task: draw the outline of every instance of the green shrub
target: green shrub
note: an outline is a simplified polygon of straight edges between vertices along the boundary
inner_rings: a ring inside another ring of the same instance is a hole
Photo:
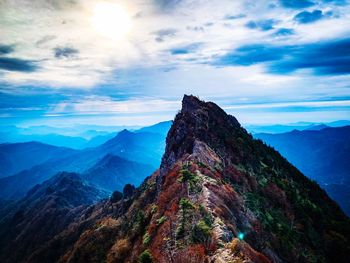
[[[155,214],[157,212],[158,208],[159,207],[155,204],[152,204],[151,209],[151,214]]]
[[[149,250],[146,250],[142,252],[139,258],[139,262],[142,263],[153,263],[152,255],[151,254]]]
[[[156,221],[157,225],[160,225],[164,223],[167,219],[167,217],[165,216],[163,216],[157,220]]]
[[[203,243],[209,239],[211,235],[211,227],[207,225],[205,221],[203,220],[201,220],[193,227],[192,232],[192,239],[194,243]]]
[[[183,169],[180,171],[181,175],[178,181],[182,183],[188,182],[190,192],[195,193],[199,193],[202,189],[202,187],[200,183],[201,179],[201,178],[193,173],[186,169]]]
[[[139,234],[143,233],[144,230],[146,226],[145,220],[145,216],[143,211],[142,210],[138,210],[135,215],[135,217],[133,225],[132,230],[135,234]]]
[[[138,210],[136,214],[135,222],[138,224],[142,225],[144,221],[145,216],[143,211],[139,210]]]
[[[193,179],[195,176],[195,174],[194,174],[188,170],[187,169],[183,169],[180,171],[181,175],[179,179],[179,181],[183,183],[189,181],[193,180]]]
[[[199,161],[197,163],[200,168],[207,168],[209,167],[205,164]]]
[[[185,229],[184,230],[184,226],[185,225],[181,224],[180,225],[176,230],[176,239],[182,239],[180,238],[184,237]]]
[[[191,201],[185,198],[181,198],[180,203],[179,201],[180,208],[184,211],[189,209],[193,209],[194,207],[194,206]]]
[[[193,203],[189,200],[185,198],[181,198],[180,202],[179,200],[179,204],[181,211],[181,221],[179,226],[176,231],[176,238],[178,239],[184,237],[186,229],[186,223],[188,220],[190,215],[189,212],[195,208]]]
[[[202,205],[200,205],[199,208],[200,213],[202,216],[204,221],[208,226],[212,227],[213,222],[214,224],[214,219],[210,213],[208,213],[208,212],[204,206]]]
[[[143,244],[147,246],[149,245],[151,240],[150,236],[148,232],[146,232],[143,237]]]

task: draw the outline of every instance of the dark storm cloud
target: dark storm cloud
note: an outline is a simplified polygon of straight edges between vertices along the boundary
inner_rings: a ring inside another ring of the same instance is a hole
[[[37,67],[33,61],[14,58],[0,57],[0,70],[14,71],[27,72],[32,72],[36,70],[38,68]]]
[[[69,58],[74,56],[80,52],[77,49],[69,47],[57,47],[55,48],[54,49],[54,56],[57,58]]]
[[[219,66],[236,65],[248,66],[261,63],[266,63],[267,68],[270,73],[279,74],[288,74],[300,69],[312,69],[316,75],[329,75],[350,74],[350,38],[337,40],[304,45],[290,45],[286,46],[266,45],[261,44],[253,45],[248,45],[241,47],[226,55],[218,59],[214,64]]]
[[[14,50],[14,46],[12,45],[6,45],[0,44],[0,55],[5,55],[13,52]]]
[[[259,30],[264,31],[272,30],[273,29],[276,22],[274,19],[262,19],[264,20],[259,20],[255,21],[251,20],[252,21],[247,22],[245,26],[250,29],[255,29]]]

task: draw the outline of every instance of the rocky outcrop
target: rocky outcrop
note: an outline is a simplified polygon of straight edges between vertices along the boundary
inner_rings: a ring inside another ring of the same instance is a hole
[[[163,176],[174,164],[180,158],[187,154],[192,154],[195,146],[195,141],[204,142],[215,150],[219,154],[228,154],[226,147],[226,140],[235,138],[244,130],[233,116],[228,115],[219,107],[215,104],[211,102],[206,103],[193,96],[189,96],[185,95],[182,102],[182,108],[175,118],[174,122],[167,136],[165,152],[163,156],[160,171]]]

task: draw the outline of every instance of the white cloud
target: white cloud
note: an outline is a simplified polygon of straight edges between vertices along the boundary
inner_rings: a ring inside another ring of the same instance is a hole
[[[245,44],[280,41],[285,42],[307,42],[319,40],[326,37],[334,37],[349,33],[348,6],[336,11],[342,15],[340,19],[329,19],[319,22],[315,29],[315,25],[297,25],[292,21],[296,11],[277,7],[272,9],[265,1],[234,1],[224,0],[219,2],[200,0],[187,0],[179,1],[172,11],[166,12],[155,5],[158,1],[148,0],[127,1],[123,0],[112,0],[104,2],[118,3],[125,8],[132,18],[132,28],[123,39],[114,39],[99,33],[91,22],[94,15],[93,11],[97,2],[91,0],[65,1],[25,0],[1,0],[0,5],[0,13],[1,39],[6,39],[7,44],[16,44],[16,52],[11,55],[36,61],[40,67],[37,72],[25,73],[3,72],[2,80],[16,85],[23,84],[44,85],[58,87],[64,86],[73,87],[91,87],[108,82],[112,82],[115,72],[121,69],[137,67],[174,66],[185,67],[194,63],[201,63],[211,61],[214,57]],[[276,27],[283,27],[294,28],[298,35],[280,39],[272,38],[270,30],[265,32],[245,28],[247,21],[271,18],[277,21]],[[65,60],[54,57],[53,48],[67,46],[73,47],[80,52],[75,57]],[[169,49],[184,46],[192,43],[201,43],[197,50],[182,56],[174,56],[170,54]],[[156,42],[154,32],[167,28],[175,29],[176,33],[162,42]],[[225,15],[245,14],[242,18],[231,20],[224,20]],[[204,30],[192,30],[200,27]]]
[[[103,93],[103,85],[113,86],[113,91],[122,92],[127,97],[133,96],[125,101],[115,101],[107,91],[105,97],[93,96],[63,102],[52,106],[48,114],[55,115],[85,113],[89,114],[106,112],[125,114],[157,113],[162,111],[175,112],[179,107],[179,100],[185,92],[199,95],[204,98],[221,102],[226,106],[243,100],[254,103],[261,101],[275,102],[282,101],[305,101],[348,96],[350,76],[313,76],[310,72],[304,71],[295,72],[291,75],[275,75],[267,73],[264,64],[246,67],[215,67],[210,64],[215,58],[243,45],[255,43],[282,44],[303,44],[349,36],[350,30],[350,6],[321,5],[312,7],[339,14],[339,18],[321,20],[315,24],[301,25],[292,21],[298,10],[270,7],[268,1],[230,0],[213,1],[203,0],[183,0],[171,8],[165,9],[158,5],[159,1],[151,0],[105,0],[109,2],[118,3],[129,12],[132,22],[130,31],[122,38],[114,39],[98,32],[91,22],[96,1],[92,0],[0,0],[0,44],[15,44],[15,51],[7,56],[35,61],[39,67],[37,71],[32,72],[0,71],[0,82],[14,86],[14,93],[22,93],[20,86],[33,85],[37,87],[64,88],[74,88],[88,90],[90,94]],[[292,28],[297,34],[284,37],[272,37],[274,30],[262,31],[249,29],[245,26],[247,22],[270,18],[276,20],[275,28]],[[79,51],[74,56],[56,58],[53,50],[58,47],[70,47]],[[189,53],[180,55],[172,55],[170,49],[185,47],[194,43],[201,43]],[[158,42],[155,32],[171,28],[174,33]],[[227,15],[235,16],[244,15],[236,19],[225,19]]]
[[[240,109],[268,109],[279,108],[300,107],[310,108],[321,107],[350,107],[350,100],[335,100],[337,101],[331,100],[333,101],[302,101],[286,102],[274,103],[252,104],[247,104],[228,106],[227,106],[223,108],[227,110]]]
[[[170,112],[174,113],[181,107],[180,101],[160,100],[159,99],[145,98],[131,99],[123,101],[113,100],[109,97],[97,96],[84,97],[84,98],[77,101],[68,101],[59,103],[52,108],[48,113],[49,114],[59,115],[74,114],[78,115],[91,114],[143,114],[165,112]]]

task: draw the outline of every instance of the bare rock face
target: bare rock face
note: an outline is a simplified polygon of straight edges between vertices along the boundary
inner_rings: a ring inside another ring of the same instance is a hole
[[[215,104],[211,102],[207,102],[200,101],[197,97],[185,95],[182,102],[182,109],[177,115],[167,137],[165,154],[163,156],[160,170],[162,175],[166,173],[168,169],[172,167],[176,161],[186,154],[192,154],[195,146],[194,144],[196,140],[204,142],[210,147],[219,153],[226,153],[226,141],[229,137],[234,138],[234,133],[240,133],[244,130],[233,116],[228,115],[220,108]],[[225,161],[230,162],[235,160],[224,159]]]
[[[196,140],[195,141],[193,149],[192,157],[197,160],[197,161],[209,166],[212,167],[221,166],[222,162],[219,156],[206,144],[200,141]]]
[[[133,185],[127,184],[124,186],[123,193],[123,198],[127,199],[132,198],[132,197],[135,193],[135,187]]]

